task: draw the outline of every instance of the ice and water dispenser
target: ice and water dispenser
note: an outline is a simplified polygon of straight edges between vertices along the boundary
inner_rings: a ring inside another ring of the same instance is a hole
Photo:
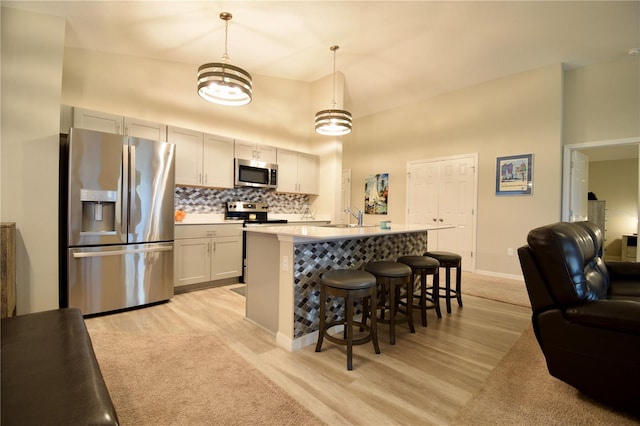
[[[80,194],[82,205],[82,229],[81,234],[90,235],[95,234],[106,235],[115,234],[116,219],[115,215],[116,207],[117,191],[81,189]]]

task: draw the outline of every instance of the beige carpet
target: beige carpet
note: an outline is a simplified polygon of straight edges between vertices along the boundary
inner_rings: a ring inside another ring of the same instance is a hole
[[[214,336],[149,335],[132,333],[92,332],[91,337],[99,364],[122,425],[319,425],[324,423],[293,399]]]
[[[533,333],[533,329],[529,327],[493,371],[480,390],[453,421],[451,425],[626,425],[640,425],[640,419],[632,418],[585,397],[574,388],[554,378],[548,373],[544,358]]]
[[[466,294],[526,307],[531,307],[524,281],[488,276],[464,271],[462,274],[462,292],[463,296]],[[441,286],[444,279],[441,275]],[[452,280],[456,276],[453,273]]]

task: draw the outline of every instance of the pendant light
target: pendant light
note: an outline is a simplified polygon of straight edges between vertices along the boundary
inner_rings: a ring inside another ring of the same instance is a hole
[[[219,18],[225,22],[225,49],[222,58],[222,62],[206,63],[198,68],[197,79],[197,86],[198,94],[207,101],[226,106],[238,106],[245,105],[251,102],[252,98],[252,78],[250,74],[242,68],[229,64],[229,57],[227,53],[228,23],[232,18],[232,14],[227,12],[222,12]]]
[[[333,95],[331,109],[326,110],[322,110],[316,113],[315,118],[315,129],[317,133],[330,136],[338,136],[350,133],[352,129],[352,114],[345,110],[335,109],[336,105],[336,99],[335,101],[336,91],[335,84],[336,76],[335,57],[339,46],[335,45],[330,47],[330,49],[333,53]]]

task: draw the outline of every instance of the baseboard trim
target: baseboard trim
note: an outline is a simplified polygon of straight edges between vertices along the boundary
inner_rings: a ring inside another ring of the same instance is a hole
[[[318,331],[315,331],[296,339],[292,339],[279,332],[276,335],[276,344],[281,347],[291,352],[295,352],[305,347],[316,343],[318,338]]]
[[[507,274],[491,271],[475,270],[474,273],[481,275],[491,276],[492,277],[509,279],[516,280],[524,282],[524,278],[522,275],[512,274]]]

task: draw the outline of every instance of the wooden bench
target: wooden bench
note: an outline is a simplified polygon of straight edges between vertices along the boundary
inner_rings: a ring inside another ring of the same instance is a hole
[[[41,425],[45,424],[84,425],[118,425],[118,418],[98,365],[80,309],[60,309],[1,319],[1,425]]]

